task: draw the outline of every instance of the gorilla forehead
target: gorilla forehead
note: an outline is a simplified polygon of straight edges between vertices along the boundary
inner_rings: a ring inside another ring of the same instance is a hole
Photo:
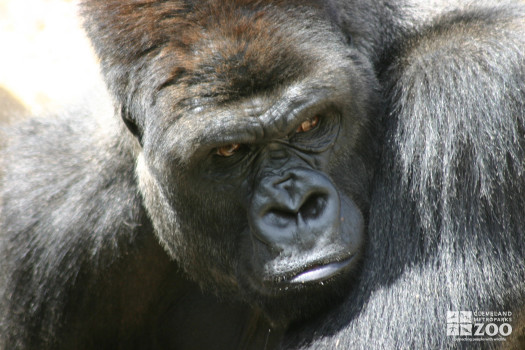
[[[257,11],[248,12],[236,7],[230,8],[231,4],[226,4],[220,16],[215,15],[213,6],[203,6],[186,18],[192,27],[191,31],[183,33],[184,46],[179,44],[179,38],[166,44],[156,57],[158,69],[162,78],[156,82],[158,92],[168,87],[176,89],[180,107],[194,106],[211,101],[218,104],[272,90],[281,85],[298,80],[309,75],[313,69],[319,69],[321,63],[328,66],[333,57],[326,57],[326,52],[338,52],[332,49],[334,45],[344,51],[340,37],[328,32],[331,28],[319,18],[312,20],[308,11],[296,13],[284,14],[267,5]],[[306,21],[310,27],[304,28]],[[318,41],[316,35],[323,36]]]
[[[307,60],[301,59],[305,54],[297,51],[298,44],[292,43],[301,39],[287,30],[287,26],[276,26],[273,17],[262,10],[255,13],[244,14],[238,10],[234,12],[228,14],[231,19],[220,17],[206,17],[205,23],[195,18],[194,22],[202,25],[201,29],[186,48],[184,56],[179,65],[187,75],[178,82],[190,85],[199,85],[199,95],[212,96],[221,101],[250,95],[255,92],[269,89],[278,84],[295,79],[306,72]],[[181,71],[178,67],[175,72],[178,77]]]
[[[263,2],[251,0],[221,1],[164,1],[160,4],[150,0],[127,2],[112,0],[83,2],[83,14],[94,23],[86,28],[93,40],[106,72],[114,71],[124,84],[138,71],[148,70],[150,74],[162,74],[164,80],[155,81],[158,89],[171,84],[193,85],[207,83],[208,94],[225,94],[225,99],[230,94],[266,88],[268,81],[278,82],[291,79],[300,74],[306,74],[305,67],[312,57],[318,56],[319,42],[324,44],[336,35],[330,34],[333,30],[323,12],[315,11],[316,1],[271,1]],[[128,65],[128,74],[123,74],[122,67]],[[107,47],[118,47],[118,50],[108,50]],[[116,37],[115,32],[123,34]]]

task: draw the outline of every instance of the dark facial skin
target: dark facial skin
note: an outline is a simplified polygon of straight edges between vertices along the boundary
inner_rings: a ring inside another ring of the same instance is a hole
[[[214,22],[209,23],[206,35],[194,43],[185,61],[198,62],[199,69],[176,76],[181,85],[169,84],[154,95],[155,109],[144,125],[139,126],[143,151],[139,159],[139,175],[142,191],[160,240],[166,249],[198,283],[220,294],[232,292],[262,309],[275,325],[283,325],[324,305],[351,287],[364,247],[369,188],[375,157],[370,139],[379,111],[367,102],[376,100],[375,84],[366,61],[347,45],[341,34],[328,31],[326,19],[316,17],[310,30],[324,39],[320,42],[295,34],[279,52],[263,47],[257,37],[228,31],[217,43],[213,38]],[[278,56],[285,52],[291,57],[265,61],[263,70],[257,70],[259,56],[246,54],[251,50],[271,50],[265,54]],[[211,80],[199,70],[218,72],[217,80]],[[302,13],[293,18],[281,15],[283,21],[301,21]],[[271,72],[279,72],[284,78],[275,82]],[[279,35],[288,35],[285,28]]]

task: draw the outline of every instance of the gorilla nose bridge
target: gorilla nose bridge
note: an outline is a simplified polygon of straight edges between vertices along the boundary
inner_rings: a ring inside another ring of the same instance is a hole
[[[277,202],[285,203],[291,201],[290,205],[288,205],[292,211],[297,212],[298,208],[297,206],[298,202],[302,200],[299,198],[297,192],[295,188],[295,176],[291,174],[287,174],[286,176],[281,179],[277,179],[273,184],[272,188],[277,191],[276,197],[280,197],[283,196],[282,200]],[[292,209],[297,207],[297,211]],[[283,194],[286,193],[286,195]]]
[[[264,148],[264,153],[267,164],[265,165],[270,169],[278,169],[287,168],[289,169],[291,165],[289,164],[292,159],[296,158],[293,153],[293,148],[292,150],[285,140],[275,140],[267,144]],[[274,172],[274,176],[280,176],[280,175]],[[299,166],[299,164],[296,165]]]
[[[279,145],[277,146],[279,147],[272,147],[269,144],[268,149],[269,147],[268,152],[270,158],[275,161],[276,160],[285,160],[289,158],[290,156],[288,151],[283,147]]]

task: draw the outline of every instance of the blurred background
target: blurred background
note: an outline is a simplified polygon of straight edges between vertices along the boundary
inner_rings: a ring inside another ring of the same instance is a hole
[[[78,0],[0,0],[0,116],[7,111],[18,111],[22,108],[22,112],[40,115],[80,101],[86,92],[93,89],[100,81],[97,64],[91,47],[81,28],[81,24],[77,14]]]

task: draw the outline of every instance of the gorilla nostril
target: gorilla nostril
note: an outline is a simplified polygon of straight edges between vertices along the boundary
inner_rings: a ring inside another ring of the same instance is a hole
[[[327,199],[326,195],[314,194],[309,196],[305,202],[301,206],[299,210],[290,208],[274,208],[270,209],[264,213],[264,221],[269,224],[275,227],[285,228],[292,224],[297,224],[297,220],[299,217],[304,221],[316,219],[322,215],[327,203]]]
[[[317,218],[322,215],[323,211],[326,206],[327,199],[325,195],[317,194],[313,194],[308,197],[301,207],[299,213],[303,220],[313,219]]]
[[[297,216],[295,212],[279,209],[269,209],[264,215],[264,219],[266,223],[271,225],[275,227],[284,228],[290,225],[290,223],[295,224]]]

